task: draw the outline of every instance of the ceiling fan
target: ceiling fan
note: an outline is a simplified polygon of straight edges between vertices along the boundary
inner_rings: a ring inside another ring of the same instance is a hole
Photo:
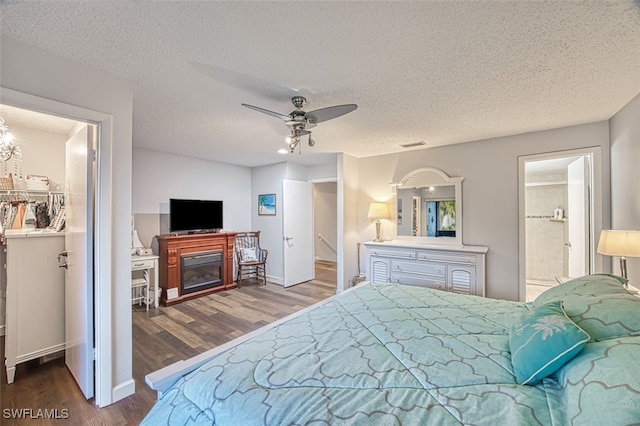
[[[302,110],[307,101],[305,97],[301,96],[295,96],[290,99],[296,109],[287,115],[282,114],[251,105],[242,103],[243,106],[257,111],[283,120],[292,133],[287,137],[287,142],[291,153],[293,153],[297,145],[299,145],[301,136],[308,135],[308,142],[309,146],[315,146],[315,141],[311,138],[311,133],[308,129],[315,127],[318,123],[342,116],[357,109],[357,104],[347,104],[328,107],[306,112]]]

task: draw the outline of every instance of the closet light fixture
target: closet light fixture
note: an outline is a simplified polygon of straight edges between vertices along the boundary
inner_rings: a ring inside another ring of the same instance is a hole
[[[7,162],[14,154],[16,158],[21,158],[21,149],[13,144],[13,135],[9,131],[9,129],[2,117],[0,117],[0,160]]]

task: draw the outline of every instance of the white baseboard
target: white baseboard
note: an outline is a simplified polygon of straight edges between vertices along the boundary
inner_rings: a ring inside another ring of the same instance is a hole
[[[269,276],[267,276],[267,280],[268,282],[280,285],[284,285],[284,283],[283,278],[279,277]]]
[[[113,388],[112,393],[112,404],[131,395],[135,393],[135,379],[130,379],[118,385]]]

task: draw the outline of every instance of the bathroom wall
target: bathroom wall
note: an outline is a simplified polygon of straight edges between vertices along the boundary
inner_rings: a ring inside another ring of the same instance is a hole
[[[528,178],[525,190],[526,234],[526,275],[527,283],[531,280],[540,281],[554,281],[555,276],[567,276],[567,251],[564,244],[566,240],[567,225],[566,220],[554,220],[554,211],[559,205],[563,210],[563,217],[566,217],[566,210],[568,193],[567,188],[567,177],[566,172],[561,174],[553,174]]]

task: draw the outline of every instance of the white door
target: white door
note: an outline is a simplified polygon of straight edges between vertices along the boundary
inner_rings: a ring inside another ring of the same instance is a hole
[[[284,286],[287,287],[314,279],[315,275],[313,245],[314,241],[313,234],[313,206],[312,183],[292,180],[283,180],[283,196],[282,204],[283,208],[284,254]]]
[[[568,197],[567,214],[568,236],[567,244],[568,254],[568,273],[569,277],[577,277],[585,275],[589,272],[589,245],[588,241],[589,231],[589,188],[588,184],[589,180],[589,164],[586,156],[582,156],[568,165],[567,169],[568,187]]]
[[[65,186],[66,190],[65,207],[66,211],[65,234],[65,249],[67,253],[67,260],[65,300],[65,329],[66,339],[65,362],[83,393],[87,399],[94,397],[94,350],[93,335],[94,331],[93,280],[93,141],[95,126],[85,126],[66,142],[66,173]]]

